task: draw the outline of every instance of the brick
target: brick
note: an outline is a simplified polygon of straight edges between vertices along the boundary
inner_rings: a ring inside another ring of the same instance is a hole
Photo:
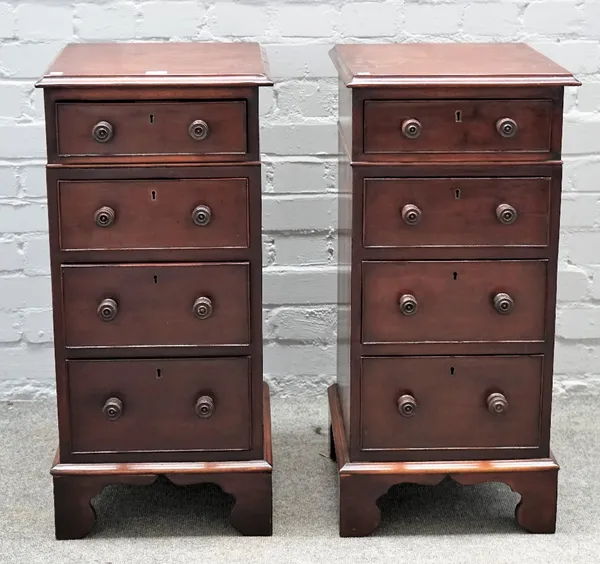
[[[44,158],[46,154],[45,139],[45,132],[43,124],[17,124],[13,125],[6,125],[0,126],[0,154],[5,158]]]
[[[287,265],[312,266],[332,264],[335,259],[335,245],[332,237],[321,234],[317,236],[306,235],[294,236],[281,236],[276,238],[275,243],[275,247],[276,251],[274,264],[282,266]]]
[[[159,37],[163,38],[182,37],[192,37],[196,35],[201,22],[202,12],[200,4],[196,2],[188,1],[164,2],[148,2],[140,4],[141,17],[138,23],[138,33],[145,37]]]
[[[25,260],[25,266],[24,271],[27,276],[44,276],[50,274],[50,254],[48,241],[47,237],[36,237],[27,241],[24,246]]]
[[[555,347],[555,358],[554,369],[556,373],[571,374],[584,373],[588,371],[590,366],[595,366],[597,359],[597,353],[593,347],[579,343],[557,341]]]
[[[323,154],[330,155],[337,154],[337,125],[333,123],[304,123],[291,125],[287,124],[267,124],[262,131],[262,151],[269,154],[284,155],[312,155]]]
[[[0,38],[9,39],[14,37],[16,33],[16,20],[13,8],[12,6],[6,3],[0,3]]]
[[[264,267],[269,266],[274,263],[276,254],[275,249],[275,243],[274,238],[270,237],[266,235],[262,235],[262,263]]]
[[[583,3],[582,10],[582,27],[581,32],[584,37],[591,37],[600,38],[600,4],[595,0],[588,0]]]
[[[325,4],[307,5],[309,4],[286,4],[282,3],[279,7],[274,19],[275,28],[281,36],[288,37],[330,37],[333,33],[333,22],[337,20],[337,14],[333,8]]]
[[[314,193],[323,192],[324,188],[324,180],[326,176],[325,164],[321,162],[276,162],[273,168],[273,186],[275,192],[288,194],[299,193]]]
[[[591,270],[592,274],[591,295],[594,300],[600,300],[600,268],[596,267]]]
[[[596,73],[600,71],[600,44],[597,40],[593,41],[582,40],[572,41],[568,40],[555,43],[541,42],[527,42],[530,46],[544,54],[573,73],[577,74]]]
[[[272,340],[310,342],[317,341],[334,342],[336,333],[337,319],[336,307],[306,307],[298,308],[282,307],[270,312],[266,320],[266,330],[265,339]]]
[[[26,315],[23,327],[25,339],[30,343],[48,343],[53,341],[53,331],[52,310],[46,310],[44,311],[28,312]]]
[[[271,375],[293,375],[297,377],[306,375],[335,374],[336,361],[335,346],[285,345],[273,343],[264,347],[264,373]]]
[[[50,42],[26,44],[0,44],[0,75],[16,78],[38,79],[45,72],[60,50],[64,47],[64,43]]]
[[[291,268],[268,268],[263,270],[263,305],[302,305],[335,304],[337,300],[337,267],[309,267]]]
[[[62,39],[69,40],[73,35],[74,29],[73,16],[73,7],[68,3],[57,5],[49,5],[42,2],[22,4],[16,9],[16,13],[19,37],[29,40]]]
[[[337,211],[335,197],[327,195],[328,196],[306,196],[293,198],[283,197],[264,197],[263,202],[263,229],[268,232],[276,231],[281,232],[301,231],[306,232],[322,231],[327,232],[335,227],[337,220]]]
[[[4,241],[0,243],[0,272],[8,272],[19,271],[23,269],[25,264],[23,252],[16,241]]]
[[[523,18],[524,26],[527,31],[541,34],[557,34],[562,35],[571,33],[577,30],[580,22],[578,11],[576,5],[571,2],[542,1],[528,4],[525,9]]]
[[[572,233],[565,237],[562,237],[562,244],[571,263],[579,266],[583,266],[600,264],[600,254],[598,250],[600,247],[600,233],[595,232]]]
[[[452,34],[458,32],[464,8],[462,4],[410,4],[406,6],[404,31],[409,34],[427,35],[442,34]]]
[[[10,205],[6,204],[0,204],[0,233],[11,233],[48,232],[48,221],[47,210],[45,205],[31,203],[31,204]]]
[[[15,119],[21,116],[27,103],[28,91],[28,87],[21,84],[12,83],[0,83],[0,97],[1,103],[0,118],[10,118]]]
[[[292,374],[265,374],[265,381],[268,383],[272,397],[276,396],[279,398],[295,398],[302,397],[304,402],[309,398],[319,401],[327,397],[327,389],[335,380],[335,373],[312,375],[308,377],[299,378]]]
[[[572,163],[568,163],[568,167],[573,180],[573,185],[575,191],[582,192],[600,192],[600,160],[584,160]]]
[[[76,22],[75,26],[77,34],[84,39],[127,39],[136,37],[136,7],[133,2],[127,3],[124,2],[99,5],[87,3],[76,5]]]
[[[599,215],[600,208],[597,196],[570,193],[568,194],[563,194],[561,209],[561,225],[563,228],[576,227],[592,227]]]
[[[51,303],[50,281],[50,277],[33,277],[13,276],[11,277],[0,277],[0,309],[10,311],[15,311],[25,308],[49,308]]]
[[[371,37],[394,36],[397,30],[399,21],[402,15],[402,7],[400,3],[396,2],[385,3],[377,2],[355,2],[342,5],[339,20],[339,25],[342,35],[346,37]]]
[[[578,305],[571,305],[567,308],[559,308],[557,313],[556,330],[557,336],[567,339],[579,340],[592,339],[597,339],[600,335],[600,308],[596,307],[589,307]]]
[[[31,165],[22,167],[20,177],[24,195],[30,197],[46,197],[46,171],[44,166]]]
[[[0,170],[0,198],[6,197],[9,198],[16,196],[17,192],[17,181],[14,168],[10,167],[2,167]],[[1,99],[1,90],[0,93],[0,101]],[[1,225],[0,228],[1,231]]]
[[[2,361],[0,365],[0,380],[9,380],[12,398],[21,391],[23,397],[31,399],[36,396],[35,390],[44,387],[41,383],[46,382],[53,385],[54,377],[54,352],[52,347],[48,346],[44,347],[40,346],[34,347],[17,346],[9,348],[2,348]],[[6,386],[4,395],[9,396]]]
[[[12,313],[6,313],[0,312],[0,343],[15,343],[20,341],[22,333],[20,325],[20,318],[18,314]]]
[[[574,122],[567,117],[564,122],[563,151],[564,155],[591,154],[595,154],[600,152],[600,119]]]
[[[333,44],[270,44],[264,46],[269,63],[272,78],[277,80],[295,78],[309,78],[336,77],[337,73],[328,53]]]
[[[259,88],[259,112],[261,117],[264,117],[271,113],[275,109],[275,105],[274,88]]]
[[[465,11],[463,21],[463,30],[466,34],[475,35],[493,36],[502,35],[503,37],[515,35],[519,29],[519,7],[511,3],[504,3],[498,4],[486,3],[484,4],[472,4],[468,5]]]
[[[579,111],[586,112],[596,112],[600,111],[600,82],[584,82],[581,87],[579,87],[577,107]]]
[[[327,82],[323,80],[318,81],[310,80],[311,81],[304,80],[300,81],[291,81],[283,83],[277,85],[277,102],[279,111],[288,118],[294,114],[306,117],[330,117],[337,120],[337,86],[333,81]]]
[[[209,30],[216,35],[223,36],[244,36],[255,37],[265,35],[268,24],[268,18],[265,5],[261,4],[247,4],[236,2],[217,2],[209,14]]]
[[[560,301],[577,302],[586,298],[590,284],[586,271],[581,268],[571,266],[559,267],[558,275],[557,292],[557,299]]]

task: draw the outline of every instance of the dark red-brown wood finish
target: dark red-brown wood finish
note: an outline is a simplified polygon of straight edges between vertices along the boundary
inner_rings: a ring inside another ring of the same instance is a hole
[[[57,538],[82,537],[93,526],[88,500],[109,482],[150,483],[161,473],[180,484],[213,480],[238,498],[234,525],[245,534],[271,534],[271,473],[268,391],[262,380],[262,303],[261,182],[258,128],[258,86],[271,85],[258,44],[193,44],[80,44],[67,46],[37,85],[44,88],[48,161],[47,174],[59,428],[59,449],[54,474]]]
[[[393,484],[406,481],[436,485],[446,474],[463,484],[492,480],[504,481],[524,496],[516,517],[525,528],[535,532],[554,532],[557,466],[550,453],[550,429],[558,241],[562,171],[561,154],[563,86],[579,84],[571,74],[524,44],[337,45],[330,54],[339,72],[339,173],[338,378],[330,393],[332,456],[337,456],[340,473],[340,532],[344,537],[370,534],[379,521],[375,500]]]

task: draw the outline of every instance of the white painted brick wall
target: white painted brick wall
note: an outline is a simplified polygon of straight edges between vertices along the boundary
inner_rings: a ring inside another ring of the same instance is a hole
[[[154,40],[257,40],[265,46],[276,87],[261,90],[262,147],[265,164],[263,260],[264,268],[265,373],[275,393],[296,395],[321,394],[335,375],[336,271],[336,131],[337,97],[335,71],[327,54],[333,43],[347,41],[525,41],[579,75],[584,87],[566,89],[565,173],[557,315],[556,394],[600,393],[600,2],[594,0],[377,0],[353,2],[346,0],[246,0],[223,2],[215,0],[0,0],[0,397],[33,398],[53,392],[53,353],[45,194],[43,107],[41,93],[32,86],[64,44],[71,41]]]

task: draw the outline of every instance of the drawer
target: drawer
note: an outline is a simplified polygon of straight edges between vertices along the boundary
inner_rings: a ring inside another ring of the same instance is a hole
[[[363,262],[363,343],[464,342],[492,342],[543,341],[545,337],[545,318],[547,262],[543,260],[527,261],[404,261]]]
[[[190,263],[186,264],[138,264],[61,266],[65,343],[67,347],[126,347],[232,345],[245,345],[249,343],[249,263]]]
[[[70,408],[71,449],[73,453],[99,452],[210,451],[250,450],[251,446],[251,422],[250,367],[249,358],[236,358],[102,361],[67,361],[68,388]]]
[[[549,152],[551,148],[551,120],[552,102],[548,100],[430,100],[424,101],[366,100],[364,104],[364,154],[405,153],[462,153],[509,152]]]
[[[549,242],[550,178],[414,178],[398,179],[382,178],[378,179],[365,179],[364,192],[364,218],[363,243],[366,248],[447,247],[459,246],[484,247],[530,246],[547,247]]]
[[[249,243],[248,200],[248,180],[243,178],[231,179],[209,179],[161,180],[59,181],[58,186],[60,214],[60,249],[65,250],[117,250],[170,248],[178,249],[247,248]]]
[[[146,155],[244,155],[247,151],[247,117],[246,102],[242,100],[226,101],[162,102],[57,102],[56,107],[57,131],[57,151],[60,157],[134,157]]]
[[[501,448],[537,448],[540,443],[540,426],[543,356],[505,356],[467,357],[441,357],[363,358],[361,380],[361,450],[405,450]]]

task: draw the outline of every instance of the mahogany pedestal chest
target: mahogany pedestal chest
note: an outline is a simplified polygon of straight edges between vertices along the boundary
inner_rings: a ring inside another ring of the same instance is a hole
[[[339,298],[337,383],[329,389],[332,458],[337,459],[340,482],[340,535],[365,536],[376,528],[381,517],[376,502],[392,485],[404,482],[435,485],[448,476],[462,484],[502,481],[522,496],[516,511],[517,520],[527,531],[551,533],[555,528],[558,466],[550,450],[550,418],[553,363],[556,284],[561,187],[561,149],[563,86],[580,84],[568,72],[524,44],[393,44],[385,45],[337,45],[330,54],[339,72]]]
[[[257,44],[162,44],[83,44],[67,46],[37,85],[44,88],[48,158],[47,175],[59,430],[59,447],[53,468],[56,538],[81,538],[91,530],[96,519],[90,500],[110,483],[149,484],[163,475],[178,486],[212,481],[237,499],[230,520],[242,534],[270,536],[272,529],[271,452],[269,394],[262,377],[262,321],[261,184],[258,121],[258,87],[272,84],[266,75],[261,50]]]

